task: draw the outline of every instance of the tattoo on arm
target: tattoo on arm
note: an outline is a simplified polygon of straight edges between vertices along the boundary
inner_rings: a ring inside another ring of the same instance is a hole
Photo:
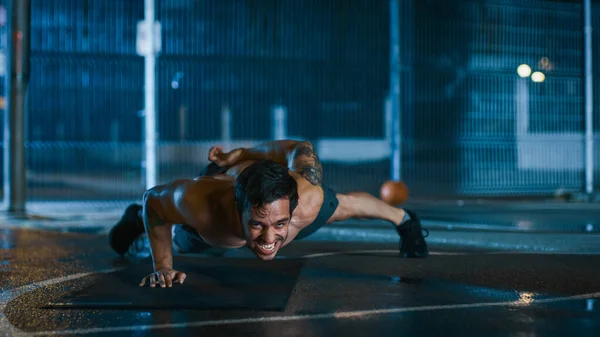
[[[320,161],[316,153],[313,148],[310,144],[299,144],[295,152],[294,156],[295,166],[300,169],[299,173],[312,184],[316,186],[320,185],[322,181],[322,166]]]

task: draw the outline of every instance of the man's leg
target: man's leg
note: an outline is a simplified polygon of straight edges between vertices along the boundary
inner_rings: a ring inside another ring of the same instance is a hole
[[[400,245],[400,251],[403,256],[408,257],[423,257],[428,256],[428,246],[424,239],[428,234],[428,231],[424,237],[419,217],[413,212],[403,209],[394,207],[371,195],[371,194],[363,192],[351,192],[342,194],[338,193],[336,196],[339,202],[338,207],[327,223],[342,221],[352,218],[359,219],[374,219],[387,221],[393,223],[397,232],[401,236]]]
[[[341,194],[341,193],[335,194],[339,201],[338,207],[328,222],[328,223],[347,220],[351,218],[360,219],[375,219],[388,221],[399,227],[406,215],[405,210],[391,206],[368,193],[362,192],[350,192]]]
[[[142,205],[130,204],[126,209],[123,215],[117,224],[109,231],[109,243],[112,249],[121,256],[128,252],[130,246],[135,242],[138,237],[145,233],[145,229],[142,218]]]

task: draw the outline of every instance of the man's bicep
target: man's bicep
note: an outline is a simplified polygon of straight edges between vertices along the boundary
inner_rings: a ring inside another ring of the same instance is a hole
[[[297,145],[293,155],[291,169],[300,174],[312,184],[316,186],[321,184],[323,172],[322,171],[322,166],[317,154],[311,143],[307,142],[304,142]]]
[[[144,211],[145,218],[145,222],[146,226],[155,227],[159,227],[168,225],[169,223],[162,218],[156,211],[154,208],[150,207],[146,207]]]
[[[146,197],[144,201],[143,210],[143,216],[144,224],[146,228],[151,227],[160,227],[165,226],[169,224],[168,222],[164,220],[162,216],[160,216],[156,209],[158,201],[152,197]]]

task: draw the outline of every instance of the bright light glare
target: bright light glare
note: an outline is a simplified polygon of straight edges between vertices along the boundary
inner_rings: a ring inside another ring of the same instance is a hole
[[[531,76],[532,81],[539,83],[544,81],[545,79],[545,75],[541,72],[534,72]]]
[[[534,294],[532,293],[527,292],[523,292],[519,294],[519,298],[516,302],[516,304],[523,305],[527,305],[531,304],[534,300]]]
[[[517,68],[517,72],[520,77],[525,78],[531,75],[531,68],[526,64],[522,64]]]

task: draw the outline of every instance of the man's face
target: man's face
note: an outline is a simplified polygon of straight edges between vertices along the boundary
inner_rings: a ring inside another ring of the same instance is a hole
[[[245,211],[246,228],[245,232],[248,247],[262,260],[270,260],[274,259],[278,251],[287,238],[289,225],[291,219],[290,208],[290,204],[288,199],[279,199],[259,209],[252,207],[249,212]]]

